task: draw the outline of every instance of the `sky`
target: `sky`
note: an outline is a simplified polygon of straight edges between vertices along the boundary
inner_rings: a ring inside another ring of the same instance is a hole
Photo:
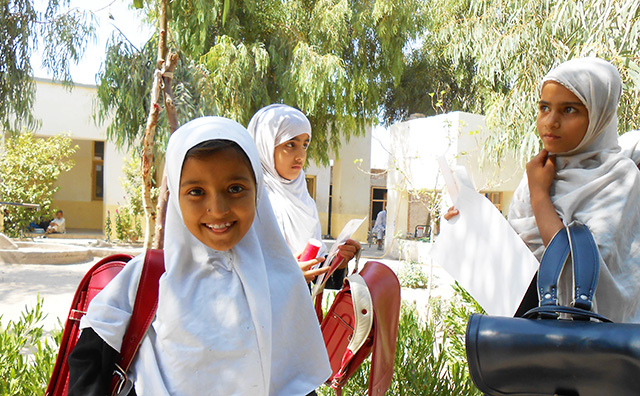
[[[71,0],[70,5],[84,11],[93,12],[96,18],[97,25],[95,41],[88,44],[85,55],[78,65],[71,65],[71,73],[74,83],[89,84],[96,85],[96,75],[99,71],[105,58],[107,40],[115,33],[118,33],[118,28],[139,49],[149,38],[154,30],[149,26],[144,24],[142,12],[129,7],[133,0],[91,0],[87,1]],[[44,78],[51,77],[49,73],[41,67],[42,57],[39,52],[35,52],[31,59],[31,64],[34,71],[34,76]],[[36,0],[36,6],[41,10],[46,9],[47,0]]]
[[[119,34],[120,30],[136,47],[140,48],[152,36],[153,28],[144,23],[142,11],[136,10],[129,6],[134,2],[131,0],[71,0],[71,7],[76,7],[81,10],[93,12],[97,20],[96,40],[88,44],[85,55],[77,65],[72,65],[70,69],[74,83],[96,85],[96,75],[100,70],[105,59],[107,41],[114,33]],[[371,168],[387,168],[388,155],[385,147],[389,147],[389,132],[383,127],[377,126],[372,129],[371,150]],[[35,77],[46,78],[52,77],[41,65],[42,59],[40,52],[35,52],[31,59],[31,63]],[[36,0],[36,6],[43,10],[46,6],[48,0]]]

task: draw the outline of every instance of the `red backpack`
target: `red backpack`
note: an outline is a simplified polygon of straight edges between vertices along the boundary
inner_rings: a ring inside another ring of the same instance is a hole
[[[316,307],[321,323],[321,328],[332,370],[332,376],[325,382],[334,389],[336,395],[341,395],[343,386],[368,356],[372,355],[368,395],[382,395],[389,389],[393,377],[401,300],[399,282],[394,272],[387,266],[378,262],[368,261],[359,273],[357,269],[345,279],[343,288],[337,294],[332,305],[323,319],[320,307],[322,299],[321,293],[316,298]]]
[[[80,319],[85,315],[90,302],[122,269],[132,256],[124,254],[116,254],[104,258],[94,265],[82,279],[77,289],[66,321],[58,355],[46,392],[44,396],[64,396],[68,395],[69,370],[67,359],[79,339],[80,331]],[[127,384],[131,384],[127,379],[126,374],[149,326],[155,315],[158,299],[158,284],[160,276],[165,272],[163,250],[146,250],[143,268],[130,323],[123,340],[118,367],[111,385],[111,394],[115,394],[121,391]]]

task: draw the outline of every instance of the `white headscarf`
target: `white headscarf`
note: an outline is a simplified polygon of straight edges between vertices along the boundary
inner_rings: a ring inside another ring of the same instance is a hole
[[[281,230],[292,253],[296,254],[301,252],[305,247],[309,239],[313,238],[321,241],[321,227],[315,201],[309,195],[303,170],[295,180],[288,180],[280,176],[275,167],[274,153],[275,147],[305,133],[311,138],[312,134],[310,122],[302,112],[289,106],[281,104],[272,104],[261,109],[254,115],[248,126],[248,130],[255,140],[259,153],[265,180],[266,188]],[[325,248],[323,244],[319,254],[323,253]]]
[[[242,126],[233,121],[218,117],[204,117],[192,121],[179,128],[169,140],[166,157],[167,180],[170,193],[167,211],[164,254],[166,270],[160,280],[158,309],[156,317],[143,341],[132,367],[136,391],[140,395],[305,395],[324,382],[331,372],[326,351],[305,282],[280,233],[268,197],[263,194],[263,183],[258,155],[250,136]],[[219,139],[229,140],[237,143],[250,159],[257,185],[257,206],[255,219],[248,233],[229,251],[216,251],[203,244],[190,233],[183,222],[178,200],[181,171],[187,151],[199,143]],[[120,349],[124,332],[129,322],[144,257],[138,256],[93,300],[82,322],[82,328],[90,327],[113,348]]]
[[[562,221],[567,225],[577,220],[587,225],[593,234],[602,257],[599,280],[595,296],[596,308],[598,312],[617,322],[640,322],[640,174],[632,161],[621,153],[617,141],[617,108],[621,92],[621,80],[617,69],[608,62],[594,58],[583,58],[565,62],[553,70],[542,80],[540,90],[546,81],[555,81],[572,91],[588,109],[589,125],[584,138],[574,150],[556,156],[556,175],[551,190],[551,199]],[[545,249],[532,210],[526,174],[515,193],[509,212],[509,221],[540,261]],[[570,277],[563,273],[561,283],[562,287],[561,304],[567,304],[570,300],[572,286]]]
[[[640,130],[633,130],[635,131],[630,131],[622,135],[618,138],[618,144],[620,145],[623,155],[624,155],[632,159],[632,161],[638,165],[640,165]]]

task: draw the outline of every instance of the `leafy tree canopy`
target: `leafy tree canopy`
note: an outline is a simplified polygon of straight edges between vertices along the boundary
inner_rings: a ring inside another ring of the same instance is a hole
[[[431,17],[435,22],[431,27],[439,42],[449,43],[441,55],[458,65],[471,59],[474,63],[470,88],[482,93],[487,122],[493,133],[485,148],[485,155],[494,160],[499,160],[507,149],[515,150],[523,161],[540,149],[535,123],[539,83],[547,72],[564,61],[578,57],[595,56],[611,61],[620,71],[623,82],[623,93],[618,114],[620,133],[640,127],[640,91],[640,3],[636,0],[588,0],[566,1],[536,0],[445,0],[431,3]]]
[[[39,11],[32,0],[0,0],[0,77],[0,127],[5,130],[19,130],[22,125],[34,128],[37,123],[31,112],[34,100],[35,85],[32,79],[32,69],[29,61],[32,53],[42,45],[43,65],[52,75],[54,79],[60,79],[70,84],[71,80],[69,69],[71,63],[77,63],[82,56],[87,43],[95,37],[92,15],[69,8],[69,0],[47,0],[45,11]]]
[[[49,220],[53,217],[52,209],[53,195],[60,187],[53,187],[61,173],[70,170],[74,165],[74,161],[70,159],[77,149],[77,146],[71,146],[71,137],[62,134],[44,139],[36,138],[31,132],[24,132],[7,140],[4,154],[0,159],[0,196],[4,200],[11,202],[40,204],[40,210],[35,210],[13,206],[5,206],[5,232],[11,236],[17,236],[24,233],[31,221]]]
[[[408,42],[417,37],[424,3],[418,0],[401,1],[397,0],[362,1],[330,0],[307,1],[297,0],[282,1],[260,0],[255,1],[195,0],[188,2],[170,2],[169,32],[173,45],[180,50],[183,60],[201,74],[190,95],[211,99],[211,106],[196,107],[202,111],[230,117],[245,125],[258,109],[271,103],[282,102],[299,108],[309,116],[314,132],[310,156],[326,164],[330,149],[338,150],[341,137],[362,133],[366,124],[376,119],[388,84],[397,84],[404,68],[403,50]],[[113,129],[114,136],[126,136],[127,142],[133,142],[140,133],[142,122],[126,130],[126,124]],[[115,63],[126,70],[124,58],[113,57],[114,63],[105,65],[105,76],[109,75]],[[145,4],[149,18],[157,18],[156,3]],[[141,98],[136,94],[125,101],[133,102]]]

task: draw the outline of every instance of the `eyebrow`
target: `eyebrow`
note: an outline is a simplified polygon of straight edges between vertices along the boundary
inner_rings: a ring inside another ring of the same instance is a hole
[[[580,106],[587,107],[581,102],[563,102],[558,104],[566,106]],[[545,101],[541,100],[537,103],[547,105],[552,103]]]
[[[240,181],[249,183],[253,183],[253,180],[249,177],[242,176],[238,175],[233,176],[227,180],[227,183],[237,182]],[[190,179],[182,182],[180,185],[181,188],[187,186],[194,185],[203,184],[203,181],[199,179]]]
[[[288,140],[289,141],[297,141],[297,142],[301,141],[301,138],[299,138],[299,135],[293,138]],[[304,142],[310,142],[310,138],[306,139],[305,138]]]

